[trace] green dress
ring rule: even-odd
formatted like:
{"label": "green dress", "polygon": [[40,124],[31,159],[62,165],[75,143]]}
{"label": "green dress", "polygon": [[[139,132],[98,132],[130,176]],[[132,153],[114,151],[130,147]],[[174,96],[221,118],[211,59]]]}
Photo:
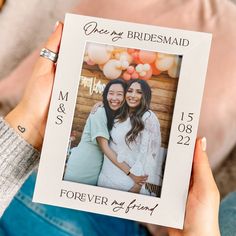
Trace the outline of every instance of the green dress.
{"label": "green dress", "polygon": [[109,133],[107,127],[107,119],[104,107],[99,107],[94,114],[90,114],[86,122],[80,142],[78,146],[72,149],[68,160],[67,165],[64,176],[64,180],[76,182],[93,185],[97,185],[98,177],[102,166],[103,160],[103,154],[97,142],[96,137],[102,137],[109,140]]}

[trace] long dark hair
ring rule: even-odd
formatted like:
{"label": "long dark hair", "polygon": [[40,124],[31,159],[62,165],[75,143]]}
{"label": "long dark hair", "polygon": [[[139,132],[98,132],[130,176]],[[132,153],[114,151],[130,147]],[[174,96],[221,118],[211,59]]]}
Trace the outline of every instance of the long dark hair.
{"label": "long dark hair", "polygon": [[142,96],[141,101],[139,106],[137,107],[132,111],[130,109],[126,102],[123,107],[122,107],[120,115],[116,116],[120,123],[121,122],[125,121],[129,116],[130,118],[131,125],[131,129],[126,135],[126,143],[128,144],[135,141],[138,135],[144,128],[144,123],[142,119],[143,116],[145,112],[147,112],[150,108],[151,98],[152,94],[151,89],[147,82],[143,80],[137,79],[133,79],[132,81],[131,79],[127,86],[126,93],[133,83],[139,83],[141,87],[142,92]]}
{"label": "long dark hair", "polygon": [[121,108],[115,111],[111,109],[108,103],[107,97],[110,87],[114,84],[119,84],[123,87],[124,91],[124,95],[126,90],[127,85],[125,81],[122,79],[118,78],[118,79],[111,80],[109,81],[104,89],[103,94],[103,102],[107,118],[107,127],[109,132],[110,132],[113,126],[114,122],[115,119],[118,114],[120,114]]}

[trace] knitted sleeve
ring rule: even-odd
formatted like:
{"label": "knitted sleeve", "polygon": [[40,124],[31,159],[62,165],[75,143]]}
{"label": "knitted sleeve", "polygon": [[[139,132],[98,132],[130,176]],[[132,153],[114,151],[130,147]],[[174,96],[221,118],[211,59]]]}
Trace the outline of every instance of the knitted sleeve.
{"label": "knitted sleeve", "polygon": [[16,193],[24,182],[30,173],[38,163],[39,157],[39,152],[35,149],[28,143],[9,126],[4,119],[0,117],[0,217],[4,211],[7,207]]}

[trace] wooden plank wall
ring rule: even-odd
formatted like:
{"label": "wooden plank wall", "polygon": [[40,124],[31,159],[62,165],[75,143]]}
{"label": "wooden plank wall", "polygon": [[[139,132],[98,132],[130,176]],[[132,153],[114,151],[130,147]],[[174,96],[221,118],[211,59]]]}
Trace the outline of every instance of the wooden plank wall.
{"label": "wooden plank wall", "polygon": [[[153,77],[147,81],[150,86],[152,90],[152,95],[151,110],[154,111],[158,118],[160,123],[161,129],[162,143],[162,147],[167,148],[168,146],[169,135],[171,126],[172,117],[177,87],[178,79],[170,78],[167,73],[163,73]],[[89,88],[84,86],[80,84],[79,91],[77,99],[72,130],[76,131],[76,139],[72,143],[72,147],[77,145],[79,143],[84,126],[87,118],[94,104],[102,100],[102,95],[94,92],[91,96],[89,93]],[[100,81],[105,84],[109,81],[98,68],[94,67],[83,66],[82,73],[81,75],[87,77],[96,77],[96,81]]]}

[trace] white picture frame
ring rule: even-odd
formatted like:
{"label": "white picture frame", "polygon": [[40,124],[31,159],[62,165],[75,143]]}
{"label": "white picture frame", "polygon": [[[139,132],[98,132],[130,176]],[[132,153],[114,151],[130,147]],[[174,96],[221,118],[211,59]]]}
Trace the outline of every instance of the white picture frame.
{"label": "white picture frame", "polygon": [[[132,23],[71,14],[66,14],[64,27],[53,90],[44,140],[33,200],[35,202],[53,205],[102,214],[181,229],[183,226],[187,196],[192,165],[193,154],[197,132],[202,97],[211,42],[211,34]],[[89,42],[112,45],[118,47],[133,48],[181,56],[182,60],[174,106],[167,152],[162,188],[160,197],[148,196],[129,192],[72,182],[63,180],[63,176],[72,126],[78,90],[80,82],[86,44]],[[183,130],[180,126],[191,126],[191,134]],[[182,134],[182,139],[188,136],[188,146],[179,141]],[[134,32],[138,32],[134,38]]]}

